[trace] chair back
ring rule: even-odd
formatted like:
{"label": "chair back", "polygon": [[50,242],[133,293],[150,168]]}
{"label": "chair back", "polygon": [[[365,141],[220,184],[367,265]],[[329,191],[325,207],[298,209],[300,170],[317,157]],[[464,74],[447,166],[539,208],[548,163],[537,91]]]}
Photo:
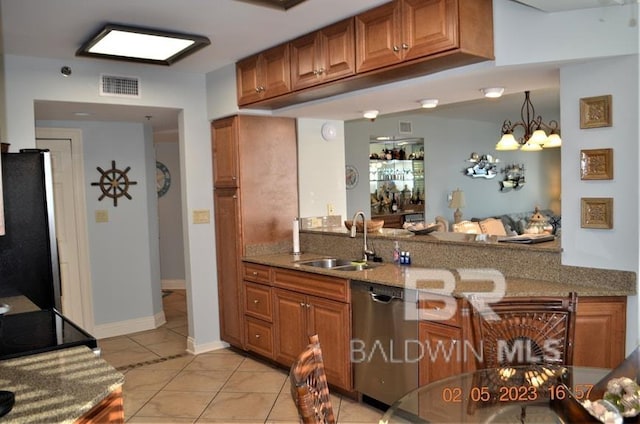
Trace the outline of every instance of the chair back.
{"label": "chair back", "polygon": [[331,402],[318,335],[309,336],[309,344],[292,365],[290,374],[291,394],[298,411],[301,422],[307,424],[335,424],[335,418]]}
{"label": "chair back", "polygon": [[507,366],[537,364],[560,365],[571,365],[573,357],[573,343],[575,328],[575,314],[577,303],[577,294],[572,292],[566,297],[505,298],[498,302],[491,304],[484,310],[479,310],[474,306],[479,304],[471,299],[474,305],[472,316],[474,345],[477,353],[476,360],[478,368],[495,368]]}

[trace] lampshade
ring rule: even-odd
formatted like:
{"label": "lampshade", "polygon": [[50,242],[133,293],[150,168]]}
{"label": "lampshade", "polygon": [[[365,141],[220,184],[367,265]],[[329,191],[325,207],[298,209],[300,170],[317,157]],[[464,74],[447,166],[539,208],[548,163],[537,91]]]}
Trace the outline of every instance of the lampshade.
{"label": "lampshade", "polygon": [[465,208],[465,201],[464,192],[459,189],[455,189],[451,194],[451,199],[448,206],[451,209]]}
{"label": "lampshade", "polygon": [[542,148],[541,144],[535,143],[528,141],[520,148],[520,150],[529,152],[536,151],[540,151],[543,149]]}
{"label": "lampshade", "polygon": [[538,144],[543,144],[547,141],[547,136],[543,129],[538,129],[533,132],[533,133],[529,139],[528,142]]}
{"label": "lampshade", "polygon": [[549,148],[560,147],[562,142],[560,137],[557,133],[553,133],[551,134],[550,134],[543,146],[545,148]]}
{"label": "lampshade", "polygon": [[504,151],[509,150],[517,150],[520,146],[520,145],[515,138],[512,133],[505,133],[501,138],[499,142],[495,145],[496,150]]}

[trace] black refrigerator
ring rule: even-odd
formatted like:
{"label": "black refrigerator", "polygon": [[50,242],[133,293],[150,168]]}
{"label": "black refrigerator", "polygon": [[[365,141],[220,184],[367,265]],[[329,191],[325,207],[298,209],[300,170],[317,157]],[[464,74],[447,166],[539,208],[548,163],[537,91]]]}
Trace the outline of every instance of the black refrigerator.
{"label": "black refrigerator", "polygon": [[61,288],[53,202],[53,187],[50,152],[33,149],[16,153],[3,153],[0,159],[2,166],[2,187],[4,206],[5,235],[0,236],[0,306],[0,311],[7,311],[0,315],[0,360],[40,352],[80,345],[86,345],[97,351],[97,342],[92,336],[61,315]]}

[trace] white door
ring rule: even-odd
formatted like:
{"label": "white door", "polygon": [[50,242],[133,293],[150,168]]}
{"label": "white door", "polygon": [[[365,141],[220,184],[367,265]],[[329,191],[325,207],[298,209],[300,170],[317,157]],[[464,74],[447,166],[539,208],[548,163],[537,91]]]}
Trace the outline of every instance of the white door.
{"label": "white door", "polygon": [[72,147],[70,139],[36,139],[36,146],[40,149],[48,149],[51,153],[51,159],[53,176],[56,230],[60,265],[61,287],[61,297],[62,313],[68,318],[83,328],[87,328],[83,314],[82,289],[80,273],[77,223],[75,208],[74,178],[72,156]]}

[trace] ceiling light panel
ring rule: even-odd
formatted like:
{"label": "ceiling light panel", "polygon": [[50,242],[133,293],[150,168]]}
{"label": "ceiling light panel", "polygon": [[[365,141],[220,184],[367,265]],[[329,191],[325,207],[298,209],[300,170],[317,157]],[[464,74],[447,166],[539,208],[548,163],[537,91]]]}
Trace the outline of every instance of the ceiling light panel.
{"label": "ceiling light panel", "polygon": [[142,62],[158,64],[169,65],[210,44],[209,38],[204,37],[150,29],[123,26],[110,24],[106,26],[89,40],[77,51],[76,55]]}

